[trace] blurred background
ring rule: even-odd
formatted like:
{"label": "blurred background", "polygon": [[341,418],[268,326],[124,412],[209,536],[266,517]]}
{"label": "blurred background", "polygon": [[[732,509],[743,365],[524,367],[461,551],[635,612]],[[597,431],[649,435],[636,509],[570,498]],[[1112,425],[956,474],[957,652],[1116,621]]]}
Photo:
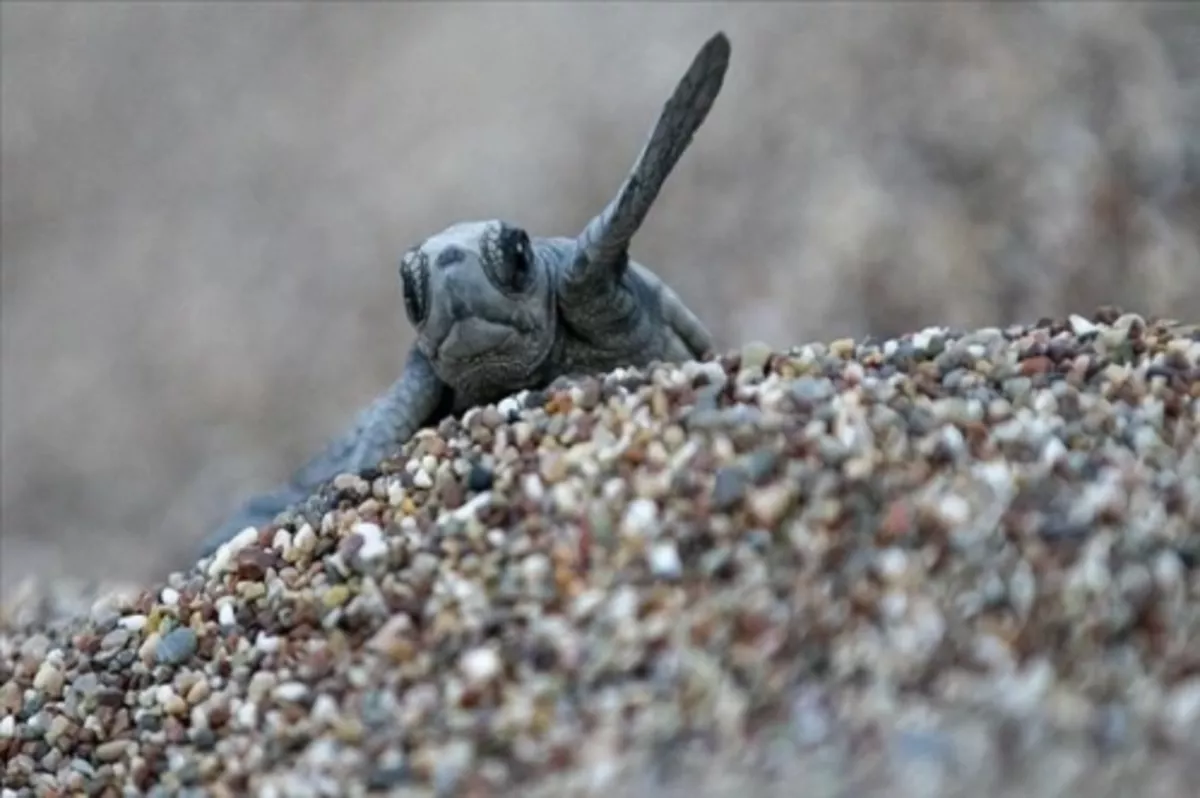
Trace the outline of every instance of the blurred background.
{"label": "blurred background", "polygon": [[725,349],[756,338],[781,346],[848,335],[895,334],[932,324],[968,326],[1024,321],[1117,303],[1140,312],[1200,321],[1200,5],[1067,3],[974,5],[941,3],[650,4],[6,3],[0,6],[2,222],[0,579],[8,586],[20,575],[146,578],[183,563],[197,540],[247,496],[284,478],[396,376],[410,338],[395,272],[401,250],[456,220],[503,216],[541,234],[574,234],[614,193],[672,87],[705,37],[722,28],[733,42],[733,62],[722,95],[634,244],[634,256],[663,275],[711,326]]}

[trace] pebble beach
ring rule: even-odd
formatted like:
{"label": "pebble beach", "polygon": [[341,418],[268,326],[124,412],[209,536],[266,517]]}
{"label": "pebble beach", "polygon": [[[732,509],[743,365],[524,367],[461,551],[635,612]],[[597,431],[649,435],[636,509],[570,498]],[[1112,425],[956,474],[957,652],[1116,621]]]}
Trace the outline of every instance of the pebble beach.
{"label": "pebble beach", "polygon": [[300,512],[245,532],[193,567],[150,585],[108,587],[37,584],[6,592],[0,615],[0,772],[4,797],[76,795],[451,796],[811,796],[1190,795],[1200,777],[1200,326],[1107,309],[1029,325],[964,331],[930,328],[892,340],[838,340],[779,350],[753,343],[710,361],[622,370],[522,393],[421,432],[376,473],[341,475]]}

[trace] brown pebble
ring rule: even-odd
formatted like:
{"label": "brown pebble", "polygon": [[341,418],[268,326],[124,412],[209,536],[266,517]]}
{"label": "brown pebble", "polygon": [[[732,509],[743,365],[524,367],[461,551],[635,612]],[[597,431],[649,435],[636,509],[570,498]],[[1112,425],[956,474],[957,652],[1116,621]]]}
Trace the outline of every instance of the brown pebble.
{"label": "brown pebble", "polygon": [[1021,361],[1020,366],[1021,375],[1030,376],[1038,374],[1047,373],[1054,370],[1055,366],[1053,361],[1049,357],[1043,356],[1035,356]]}
{"label": "brown pebble", "polygon": [[234,575],[240,581],[247,581],[258,582],[263,580],[270,569],[278,567],[283,562],[274,552],[268,549],[255,547],[248,547],[238,552],[235,560]]}
{"label": "brown pebble", "polygon": [[111,763],[117,761],[125,756],[131,745],[130,741],[121,739],[101,743],[94,749],[94,755],[97,761],[104,763]]}

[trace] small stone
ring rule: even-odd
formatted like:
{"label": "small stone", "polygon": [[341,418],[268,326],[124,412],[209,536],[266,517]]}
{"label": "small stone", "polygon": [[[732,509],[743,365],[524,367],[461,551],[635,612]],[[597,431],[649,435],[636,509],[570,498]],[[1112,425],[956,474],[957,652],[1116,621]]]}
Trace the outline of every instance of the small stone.
{"label": "small stone", "polygon": [[156,700],[158,704],[163,710],[165,714],[179,716],[183,715],[187,712],[188,708],[187,702],[173,690],[170,685],[162,685],[157,692],[156,696]]}
{"label": "small stone", "polygon": [[199,679],[187,691],[185,698],[188,704],[194,706],[206,700],[211,695],[211,687],[209,683],[206,679]]}
{"label": "small stone", "polygon": [[657,532],[658,526],[658,505],[652,500],[639,498],[630,502],[623,516],[621,527],[623,533],[630,536],[639,537],[653,536]]}
{"label": "small stone", "polygon": [[265,654],[273,654],[279,651],[280,645],[280,636],[267,634],[260,632],[255,637],[254,645],[255,649]]}
{"label": "small stone", "polygon": [[19,651],[22,658],[34,662],[45,660],[51,647],[51,641],[45,634],[34,634],[21,644]]}
{"label": "small stone", "polygon": [[360,497],[369,495],[370,491],[370,485],[359,474],[349,473],[343,473],[335,476],[332,483],[335,490],[340,492],[349,493]]}
{"label": "small stone", "polygon": [[1163,712],[1167,726],[1171,733],[1181,740],[1194,740],[1196,731],[1200,728],[1200,677],[1195,677],[1181,683],[1172,689],[1166,697]]}
{"label": "small stone", "polygon": [[279,552],[287,552],[292,546],[292,534],[287,528],[281,527],[276,531],[272,541],[272,548]]}
{"label": "small stone", "polygon": [[466,740],[455,740],[444,745],[435,755],[432,771],[432,785],[438,796],[459,795],[461,783],[474,762],[475,756],[473,746]]}
{"label": "small stone", "polygon": [[489,647],[480,647],[469,651],[464,654],[460,662],[460,669],[464,677],[470,685],[477,687],[487,684],[499,676],[501,668],[501,660],[497,653]]}
{"label": "small stone", "polygon": [[514,396],[509,396],[499,401],[496,406],[502,418],[511,422],[517,420],[520,416],[521,408],[520,403]]}
{"label": "small stone", "polygon": [[290,703],[297,703],[306,700],[309,695],[309,689],[307,685],[301,682],[292,681],[280,684],[272,690],[272,696],[278,701]]}
{"label": "small stone", "polygon": [[1068,318],[1073,332],[1077,337],[1083,338],[1097,333],[1099,329],[1098,326],[1080,315],[1073,314]]}
{"label": "small stone", "polygon": [[742,467],[745,475],[750,482],[756,485],[760,485],[766,482],[776,471],[779,465],[781,458],[777,452],[769,449],[758,449],[745,457]]}
{"label": "small stone", "polygon": [[354,525],[352,534],[361,537],[362,542],[357,551],[357,557],[364,562],[372,562],[385,556],[389,550],[381,528],[376,523],[361,522]]}
{"label": "small stone", "polygon": [[157,648],[163,637],[158,631],[148,634],[138,649],[137,656],[140,661],[148,665],[155,661]]}
{"label": "small stone", "polygon": [[747,499],[747,507],[752,518],[758,523],[766,527],[771,528],[778,524],[783,518],[790,508],[794,497],[794,487],[789,483],[783,482],[755,489],[749,495]]}
{"label": "small stone", "polygon": [[668,579],[677,579],[682,573],[682,563],[677,547],[673,541],[663,541],[653,545],[650,549],[648,558],[651,571],[657,577]]}
{"label": "small stone", "polygon": [[177,665],[189,660],[197,650],[198,640],[194,631],[188,627],[177,627],[166,634],[159,640],[155,650],[155,657],[160,664]]}
{"label": "small stone", "polygon": [[273,691],[278,682],[276,674],[269,671],[257,671],[251,677],[249,682],[246,687],[246,696],[254,703],[259,703]]}
{"label": "small stone", "polygon": [[413,486],[422,490],[430,490],[433,486],[433,478],[429,473],[423,470],[418,470],[413,475]]}
{"label": "small stone", "polygon": [[741,350],[740,375],[750,375],[761,376],[764,369],[772,354],[772,348],[766,343],[759,341],[753,341],[743,346]]}
{"label": "small stone", "polygon": [[344,584],[338,584],[330,587],[323,595],[321,600],[323,605],[327,608],[331,609],[339,607],[345,604],[351,598],[351,592],[349,587]]}
{"label": "small stone", "polygon": [[748,480],[744,471],[738,467],[726,466],[720,468],[716,473],[714,485],[710,500],[711,506],[719,512],[726,512],[740,503],[745,496],[748,485]]}
{"label": "small stone", "polygon": [[304,554],[311,554],[316,547],[317,537],[316,532],[310,524],[305,523],[297,532],[293,540],[293,545],[296,550]]}
{"label": "small stone", "polygon": [[122,740],[113,740],[98,744],[93,752],[96,760],[102,763],[113,763],[125,756],[131,745],[130,741]]}
{"label": "small stone", "polygon": [[477,464],[473,464],[468,472],[466,479],[466,486],[469,491],[476,492],[483,492],[491,489],[493,485],[493,476],[492,471],[484,466]]}
{"label": "small stone", "polygon": [[237,622],[236,611],[232,602],[228,602],[221,605],[218,610],[218,624],[227,628],[236,626]]}
{"label": "small stone", "polygon": [[118,622],[122,628],[135,633],[140,632],[146,627],[147,621],[147,616],[143,614],[135,614],[122,617]]}
{"label": "small stone", "polygon": [[410,770],[403,752],[395,748],[389,748],[381,754],[367,776],[366,785],[368,789],[378,791],[386,791],[400,786],[410,778]]}
{"label": "small stone", "polygon": [[117,649],[124,648],[126,643],[130,642],[130,630],[120,628],[120,626],[102,637],[100,641],[100,648],[108,652],[112,652]]}
{"label": "small stone", "polygon": [[53,745],[62,737],[67,733],[71,726],[70,720],[64,716],[60,715],[56,715],[51,721],[44,735],[44,739],[48,744]]}
{"label": "small stone", "polygon": [[54,699],[61,698],[65,677],[61,670],[50,662],[43,662],[36,672],[33,682],[34,689],[41,693]]}

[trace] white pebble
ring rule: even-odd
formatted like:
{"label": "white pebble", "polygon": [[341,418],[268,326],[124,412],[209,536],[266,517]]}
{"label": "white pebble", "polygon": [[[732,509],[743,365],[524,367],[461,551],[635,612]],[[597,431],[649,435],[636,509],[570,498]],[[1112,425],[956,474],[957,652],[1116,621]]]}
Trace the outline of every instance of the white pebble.
{"label": "white pebble", "polygon": [[493,649],[484,647],[471,650],[464,654],[460,662],[460,670],[471,686],[480,686],[490,682],[500,674],[501,662],[499,657]]}
{"label": "white pebble", "polygon": [[366,522],[360,522],[354,525],[353,532],[363,538],[363,544],[357,554],[362,560],[367,561],[378,559],[387,553],[388,548],[381,529],[377,524]]}
{"label": "white pebble", "polygon": [[14,714],[6,714],[0,721],[0,739],[11,739],[15,734],[16,723]]}
{"label": "white pebble", "polygon": [[235,714],[235,721],[238,726],[245,729],[253,729],[257,726],[258,716],[257,705],[252,701],[246,701],[239,706]]}
{"label": "white pebble", "polygon": [[401,483],[399,480],[394,479],[388,482],[387,493],[387,499],[390,506],[397,507],[401,505],[405,496],[405,492]]}
{"label": "white pebble", "polygon": [[528,498],[533,501],[538,502],[542,500],[545,492],[542,481],[538,475],[530,473],[522,476],[522,488]]}
{"label": "white pebble", "polygon": [[612,504],[621,502],[624,498],[628,487],[624,479],[614,477],[605,482],[602,488],[602,497],[606,503]]}
{"label": "white pebble", "polygon": [[655,545],[650,549],[648,557],[650,569],[655,576],[674,579],[679,577],[682,572],[682,563],[675,543],[671,541],[664,541]]}
{"label": "white pebble", "polygon": [[418,469],[412,474],[414,487],[424,490],[432,489],[433,483],[432,475],[424,470]]}
{"label": "white pebble", "polygon": [[272,546],[276,551],[285,552],[291,548],[292,542],[292,534],[285,528],[279,528],[273,537]]}
{"label": "white pebble", "polygon": [[258,537],[258,530],[252,526],[248,526],[227,542],[218,548],[208,566],[207,573],[210,578],[218,577],[228,571],[238,553],[243,549],[257,541]]}
{"label": "white pebble", "polygon": [[186,701],[176,693],[170,685],[163,685],[158,688],[156,695],[157,704],[168,714],[177,715],[185,713],[188,707]]}
{"label": "white pebble", "polygon": [[510,396],[503,399],[497,403],[496,408],[506,419],[515,414],[519,414],[521,408],[520,404],[515,397]]}
{"label": "white pebble", "polygon": [[1087,319],[1077,314],[1071,314],[1069,320],[1073,331],[1076,336],[1081,336],[1097,332],[1098,327]]}
{"label": "white pebble", "polygon": [[610,597],[606,608],[608,616],[614,621],[619,623],[628,621],[635,617],[639,604],[638,595],[631,586],[625,585],[614,590]]}
{"label": "white pebble", "polygon": [[876,555],[875,562],[876,569],[882,578],[888,582],[898,581],[904,574],[908,567],[908,557],[904,551],[894,547],[890,547],[881,551]]}
{"label": "white pebble", "polygon": [[310,524],[305,523],[297,532],[294,538],[293,543],[296,549],[302,553],[308,554],[312,552],[315,548],[317,540],[316,532]]}
{"label": "white pebble", "polygon": [[231,627],[235,626],[237,622],[236,617],[236,611],[232,601],[228,601],[218,606],[218,622],[223,627]]}
{"label": "white pebble", "polygon": [[473,497],[458,508],[449,513],[448,517],[454,521],[467,522],[477,517],[477,512],[490,504],[492,497],[492,491],[486,491]]}
{"label": "white pebble", "polygon": [[33,682],[34,689],[48,694],[55,698],[61,695],[64,679],[63,673],[52,663],[44,661],[37,670]]}
{"label": "white pebble", "polygon": [[263,653],[268,654],[274,653],[278,651],[280,644],[280,640],[278,636],[272,635],[268,635],[260,631],[256,636],[255,641],[255,648]]}
{"label": "white pebble", "polygon": [[969,502],[961,496],[955,495],[947,495],[942,498],[939,504],[938,510],[943,521],[952,527],[959,527],[966,524],[970,517],[971,509]]}
{"label": "white pebble", "polygon": [[301,682],[292,681],[281,684],[274,688],[272,692],[273,697],[278,701],[293,703],[304,700],[309,695],[309,689],[307,685]]}
{"label": "white pebble", "polygon": [[147,622],[147,616],[143,614],[135,614],[122,617],[118,624],[125,629],[136,632],[142,630],[145,626]]}
{"label": "white pebble", "polygon": [[580,504],[579,491],[576,485],[569,482],[562,482],[553,486],[551,490],[551,496],[554,504],[562,514],[571,515],[578,511]]}
{"label": "white pebble", "polygon": [[1195,735],[1200,729],[1200,678],[1192,678],[1175,687],[1166,698],[1163,712],[1168,726],[1180,739],[1195,739]]}
{"label": "white pebble", "polygon": [[327,693],[323,693],[318,695],[314,701],[311,711],[311,717],[315,722],[327,724],[337,720],[339,716],[339,711],[337,701]]}
{"label": "white pebble", "polygon": [[622,519],[622,530],[625,534],[633,536],[645,536],[651,534],[656,528],[658,517],[658,508],[656,503],[649,499],[636,499],[628,505]]}
{"label": "white pebble", "polygon": [[251,677],[246,689],[246,693],[251,702],[258,702],[270,692],[277,685],[277,680],[274,673],[267,671],[257,671]]}
{"label": "white pebble", "polygon": [[1179,556],[1174,551],[1163,551],[1156,557],[1153,567],[1155,580],[1161,589],[1171,594],[1178,590],[1184,584],[1185,574],[1185,568]]}
{"label": "white pebble", "polygon": [[882,615],[888,621],[892,623],[898,623],[903,620],[908,609],[908,598],[906,594],[895,590],[889,590],[882,595],[878,605]]}
{"label": "white pebble", "polygon": [[527,583],[536,586],[540,586],[552,572],[552,565],[550,559],[544,553],[536,552],[525,558],[522,562],[522,572]]}
{"label": "white pebble", "polygon": [[177,606],[180,598],[179,592],[174,589],[169,587],[162,588],[160,595],[160,602],[166,606],[172,607]]}
{"label": "white pebble", "polygon": [[1044,464],[1050,466],[1055,464],[1067,456],[1068,450],[1064,443],[1056,436],[1051,436],[1047,440],[1043,447],[1041,454],[1041,459]]}

